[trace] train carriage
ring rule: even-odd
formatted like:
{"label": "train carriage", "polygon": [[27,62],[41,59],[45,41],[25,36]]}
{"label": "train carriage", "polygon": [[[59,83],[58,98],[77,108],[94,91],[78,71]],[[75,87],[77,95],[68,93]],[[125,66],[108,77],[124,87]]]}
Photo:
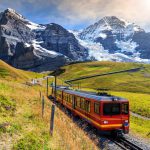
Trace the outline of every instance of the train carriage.
{"label": "train carriage", "polygon": [[[78,116],[84,119],[98,129],[102,131],[113,131],[122,132],[126,135],[129,131],[129,101],[123,98],[112,96],[101,96],[91,93],[84,92],[67,89],[61,87],[57,87],[57,89],[56,100],[67,108],[72,111],[73,114]],[[52,95],[54,98],[54,90],[52,87]]]}

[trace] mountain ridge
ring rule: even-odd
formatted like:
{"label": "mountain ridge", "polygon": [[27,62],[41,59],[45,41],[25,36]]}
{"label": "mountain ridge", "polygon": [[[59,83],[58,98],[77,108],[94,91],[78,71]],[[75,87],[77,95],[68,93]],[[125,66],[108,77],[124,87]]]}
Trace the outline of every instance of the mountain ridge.
{"label": "mountain ridge", "polygon": [[82,60],[86,59],[87,51],[86,53],[85,48],[80,45],[72,33],[70,33],[65,29],[61,26],[53,23],[45,25],[36,24],[26,19],[22,15],[18,14],[15,10],[8,9],[1,13],[0,24],[0,58],[10,64],[17,68],[24,69],[28,69],[36,71],[43,71],[54,70],[59,67],[71,61],[78,60]]}
{"label": "mountain ridge", "polygon": [[[130,23],[122,19],[120,19],[114,16],[108,16],[101,19],[92,25],[91,25],[86,28],[81,32],[77,34],[75,33],[77,38],[79,39],[81,43],[85,42],[84,45],[88,47],[90,42],[90,47],[89,50],[91,54],[90,53],[91,56],[96,58],[96,60],[105,60],[102,57],[108,57],[106,60],[121,61],[128,61],[139,62],[150,63],[150,45],[148,41],[150,40],[150,33],[147,32],[139,26],[134,23]],[[92,48],[91,45],[94,45],[93,50],[94,51],[96,51],[95,54],[90,50]],[[101,58],[100,54],[101,55],[103,55]]]}
{"label": "mountain ridge", "polygon": [[8,7],[4,12],[0,13],[0,58],[13,66],[17,68],[24,69],[29,69],[35,71],[41,71],[54,70],[59,67],[71,62],[78,61],[96,60],[101,61],[112,61],[135,62],[150,63],[150,45],[148,41],[150,40],[150,33],[145,32],[145,30],[141,28],[137,25],[118,18],[115,16],[107,16],[101,19],[92,25],[89,26],[81,31],[76,32],[63,28],[62,26],[55,23],[43,24],[37,24],[30,21],[12,9]]}

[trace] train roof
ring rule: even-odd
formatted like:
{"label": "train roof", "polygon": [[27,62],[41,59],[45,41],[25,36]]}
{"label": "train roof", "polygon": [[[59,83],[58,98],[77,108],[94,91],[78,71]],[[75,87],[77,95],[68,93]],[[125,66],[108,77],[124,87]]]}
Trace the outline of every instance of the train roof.
{"label": "train roof", "polygon": [[67,88],[64,88],[58,87],[57,90],[60,90],[65,92],[69,94],[72,94],[86,98],[92,99],[100,101],[101,100],[108,100],[112,101],[113,100],[118,100],[116,101],[120,100],[124,100],[127,101],[127,99],[120,97],[110,95],[112,96],[100,96],[95,94],[97,93],[93,93],[80,91],[71,90]]}

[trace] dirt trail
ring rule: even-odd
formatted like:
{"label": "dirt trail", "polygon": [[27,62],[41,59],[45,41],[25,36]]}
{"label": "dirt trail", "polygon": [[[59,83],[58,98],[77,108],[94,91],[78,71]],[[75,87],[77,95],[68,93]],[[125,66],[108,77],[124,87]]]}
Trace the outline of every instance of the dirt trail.
{"label": "dirt trail", "polygon": [[150,118],[143,116],[140,115],[132,112],[129,113],[132,115],[132,116],[140,118],[146,120],[150,120]]}

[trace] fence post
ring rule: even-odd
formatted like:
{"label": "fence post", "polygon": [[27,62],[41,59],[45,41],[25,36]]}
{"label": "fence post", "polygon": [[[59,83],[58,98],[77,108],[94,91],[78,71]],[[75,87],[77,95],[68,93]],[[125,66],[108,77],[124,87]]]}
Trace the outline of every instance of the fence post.
{"label": "fence post", "polygon": [[50,135],[52,136],[53,135],[54,121],[55,108],[55,104],[53,104],[52,107],[50,121]]}
{"label": "fence post", "polygon": [[42,96],[41,91],[39,91],[40,99],[40,101]]}
{"label": "fence post", "polygon": [[47,78],[47,98],[48,96],[48,76]]}
{"label": "fence post", "polygon": [[42,119],[44,115],[44,96],[42,96]]}

